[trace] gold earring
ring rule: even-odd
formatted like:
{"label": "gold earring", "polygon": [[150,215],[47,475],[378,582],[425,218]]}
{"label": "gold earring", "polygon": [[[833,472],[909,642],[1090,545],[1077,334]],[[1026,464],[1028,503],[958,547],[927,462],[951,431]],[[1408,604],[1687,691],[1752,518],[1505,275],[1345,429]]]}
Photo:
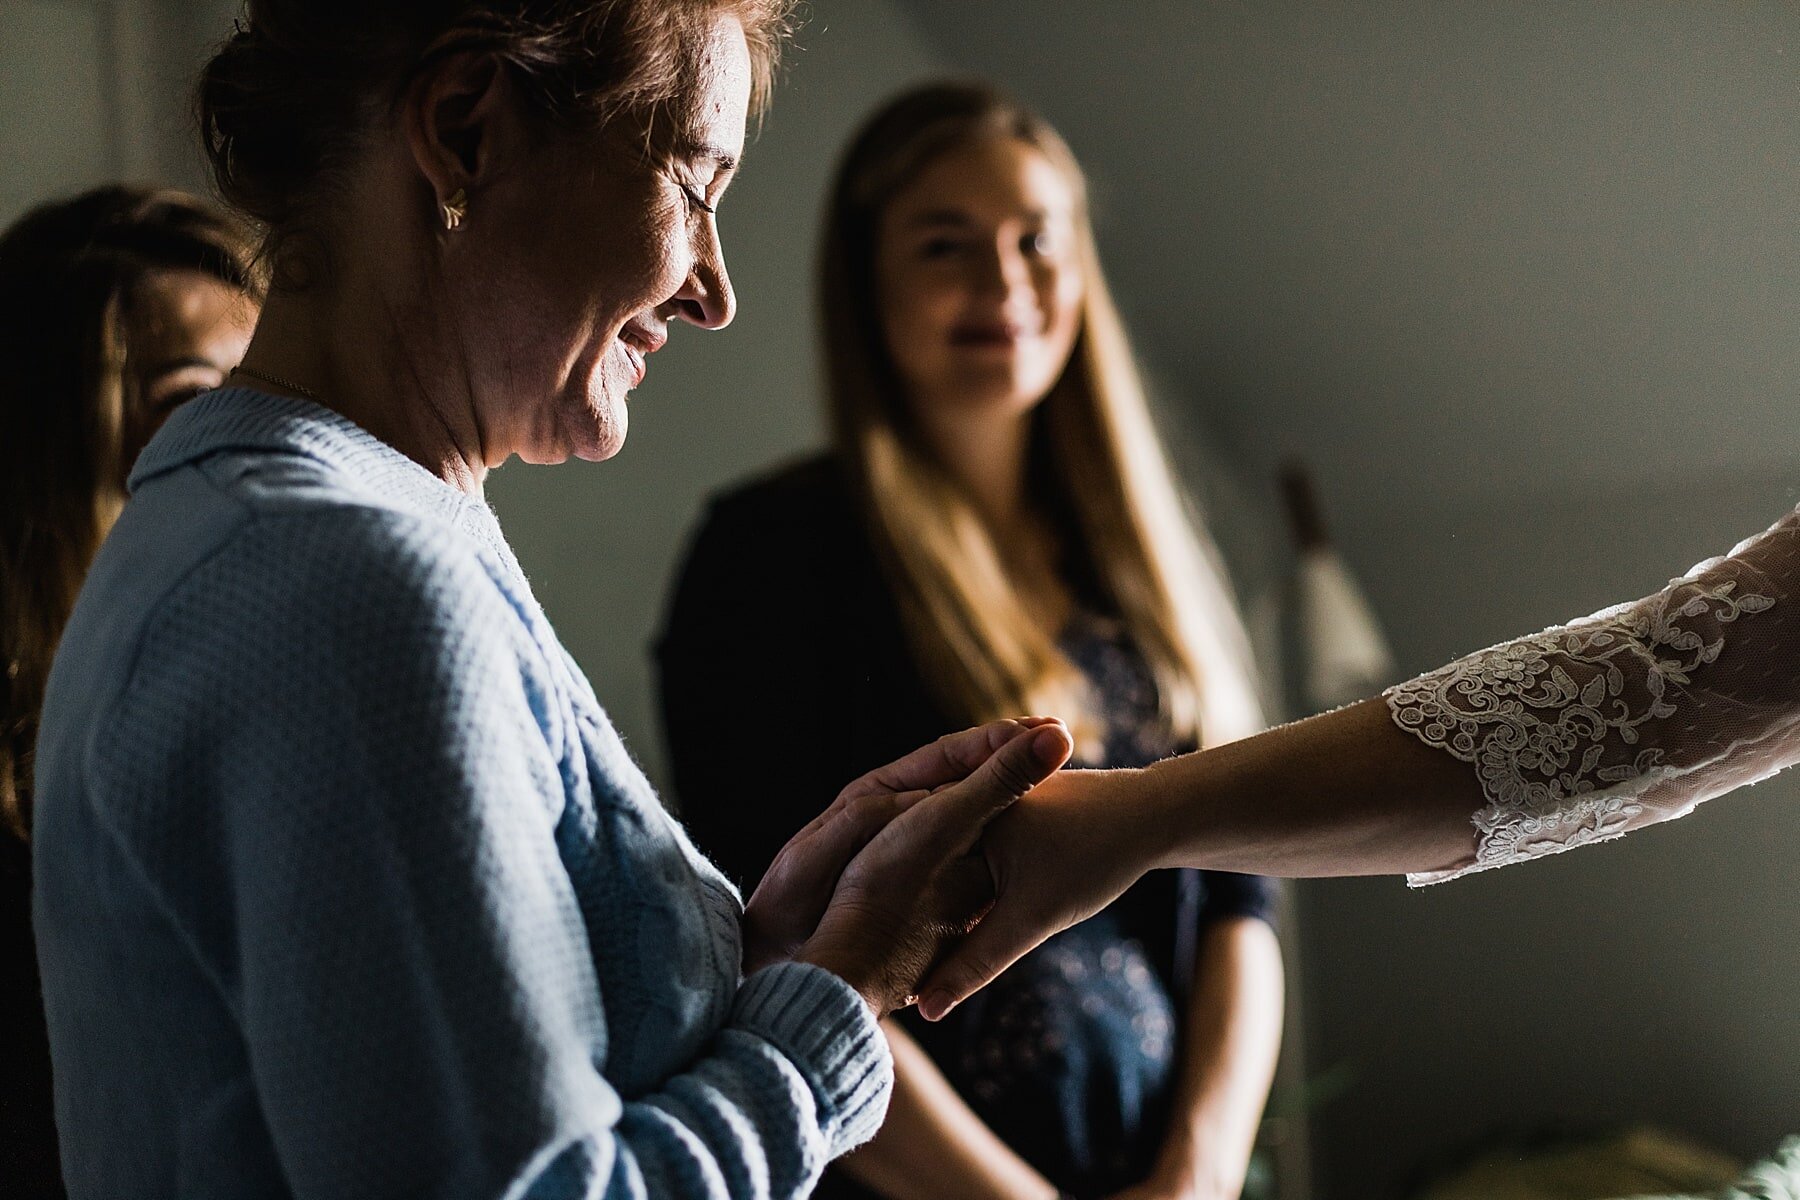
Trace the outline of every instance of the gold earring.
{"label": "gold earring", "polygon": [[441,216],[446,231],[456,231],[467,215],[468,209],[468,202],[465,189],[459,188],[441,207]]}

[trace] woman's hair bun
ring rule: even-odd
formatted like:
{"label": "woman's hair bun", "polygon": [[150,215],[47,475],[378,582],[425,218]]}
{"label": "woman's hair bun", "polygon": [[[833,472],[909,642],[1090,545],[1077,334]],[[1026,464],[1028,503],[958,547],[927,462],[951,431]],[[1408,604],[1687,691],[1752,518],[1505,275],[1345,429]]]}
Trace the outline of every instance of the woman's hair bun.
{"label": "woman's hair bun", "polygon": [[[420,71],[456,52],[490,52],[506,63],[521,84],[520,94],[538,120],[569,125],[604,123],[614,112],[637,105],[654,111],[689,85],[687,60],[715,16],[734,15],[743,27],[751,54],[753,109],[766,99],[794,0],[430,0],[248,0],[245,15],[203,69],[195,98],[204,147],[219,196],[265,230],[264,254],[281,280],[295,264],[290,244],[319,230],[335,178],[362,143],[370,117],[392,103]],[[307,245],[308,258],[328,247]]]}
{"label": "woman's hair bun", "polygon": [[[254,19],[248,24],[240,23],[203,69],[196,102],[204,146],[219,194],[231,205],[269,229],[287,228],[301,209],[325,165],[322,159],[334,133],[345,132],[341,119],[354,104],[347,98],[342,59],[310,61],[305,46],[270,38],[263,23]],[[253,10],[281,5],[258,3]]]}

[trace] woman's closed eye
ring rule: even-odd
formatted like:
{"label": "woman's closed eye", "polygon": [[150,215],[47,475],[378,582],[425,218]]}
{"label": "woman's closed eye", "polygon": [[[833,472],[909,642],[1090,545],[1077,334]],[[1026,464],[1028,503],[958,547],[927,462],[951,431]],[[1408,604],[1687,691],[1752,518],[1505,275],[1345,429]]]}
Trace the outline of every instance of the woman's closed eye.
{"label": "woman's closed eye", "polygon": [[940,260],[953,257],[963,252],[967,244],[966,240],[948,236],[935,236],[920,242],[918,249],[918,255],[921,260],[930,261]]}
{"label": "woman's closed eye", "polygon": [[216,365],[190,362],[166,368],[152,374],[142,387],[143,409],[150,416],[160,419],[177,407],[198,395],[221,386],[225,377],[225,371]]}
{"label": "woman's closed eye", "polygon": [[187,384],[152,395],[149,400],[148,409],[152,415],[159,418],[165,416],[181,405],[217,387],[218,383]]}
{"label": "woman's closed eye", "polygon": [[709,204],[701,190],[690,185],[679,185],[684,193],[691,208],[697,209],[709,215],[717,213],[716,205]]}
{"label": "woman's closed eye", "polygon": [[738,157],[714,145],[679,139],[661,170],[682,192],[690,210],[712,215],[716,213],[721,197],[734,178],[738,165]]}

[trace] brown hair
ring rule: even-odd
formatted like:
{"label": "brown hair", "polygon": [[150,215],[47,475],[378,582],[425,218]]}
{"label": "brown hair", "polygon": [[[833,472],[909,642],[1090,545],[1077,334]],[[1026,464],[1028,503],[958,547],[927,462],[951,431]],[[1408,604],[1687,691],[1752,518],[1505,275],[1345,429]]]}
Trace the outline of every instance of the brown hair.
{"label": "brown hair", "polygon": [[692,49],[717,15],[735,15],[744,27],[752,62],[752,112],[761,112],[768,100],[795,0],[247,0],[245,17],[204,69],[196,99],[204,144],[220,195],[266,230],[266,253],[285,280],[302,235],[319,233],[329,197],[375,116],[397,103],[420,74],[450,54],[490,53],[511,70],[533,112],[548,128],[583,132],[629,112],[653,121],[694,85]]}
{"label": "brown hair", "polygon": [[1086,705],[1078,673],[1012,587],[997,548],[973,505],[912,428],[905,394],[885,342],[877,304],[876,243],[883,204],[943,153],[982,137],[1014,137],[1039,151],[1066,176],[1077,194],[1076,239],[1085,282],[1080,331],[1064,373],[1034,414],[1031,473],[1056,509],[1071,513],[1074,544],[1154,673],[1171,732],[1213,744],[1252,732],[1262,724],[1246,636],[1213,547],[1191,520],[1166,465],[1127,340],[1099,266],[1080,168],[1065,143],[1042,118],[981,84],[939,83],[907,92],[876,113],[847,150],[830,196],[821,266],[821,298],[828,402],[836,447],[857,488],[866,521],[899,601],[910,644],[942,701],[963,720],[978,721],[1025,711],[1049,711],[1082,719]]}
{"label": "brown hair", "polygon": [[126,416],[135,408],[123,326],[137,286],[149,273],[165,270],[198,271],[253,295],[257,290],[248,236],[224,215],[181,193],[111,186],[31,210],[0,237],[0,664],[0,822],[22,836],[28,834],[33,744],[51,659],[89,565],[125,499]]}

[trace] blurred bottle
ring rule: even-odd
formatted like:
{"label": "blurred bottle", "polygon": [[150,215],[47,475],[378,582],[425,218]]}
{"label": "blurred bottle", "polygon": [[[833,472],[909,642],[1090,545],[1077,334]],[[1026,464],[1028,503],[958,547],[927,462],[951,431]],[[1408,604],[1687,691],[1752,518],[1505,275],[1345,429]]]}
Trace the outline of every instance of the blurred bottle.
{"label": "blurred bottle", "polygon": [[1368,602],[1329,537],[1313,479],[1303,464],[1290,460],[1282,469],[1279,477],[1297,553],[1294,598],[1300,690],[1305,704],[1310,711],[1324,711],[1372,696],[1393,680],[1395,666],[1392,653]]}

